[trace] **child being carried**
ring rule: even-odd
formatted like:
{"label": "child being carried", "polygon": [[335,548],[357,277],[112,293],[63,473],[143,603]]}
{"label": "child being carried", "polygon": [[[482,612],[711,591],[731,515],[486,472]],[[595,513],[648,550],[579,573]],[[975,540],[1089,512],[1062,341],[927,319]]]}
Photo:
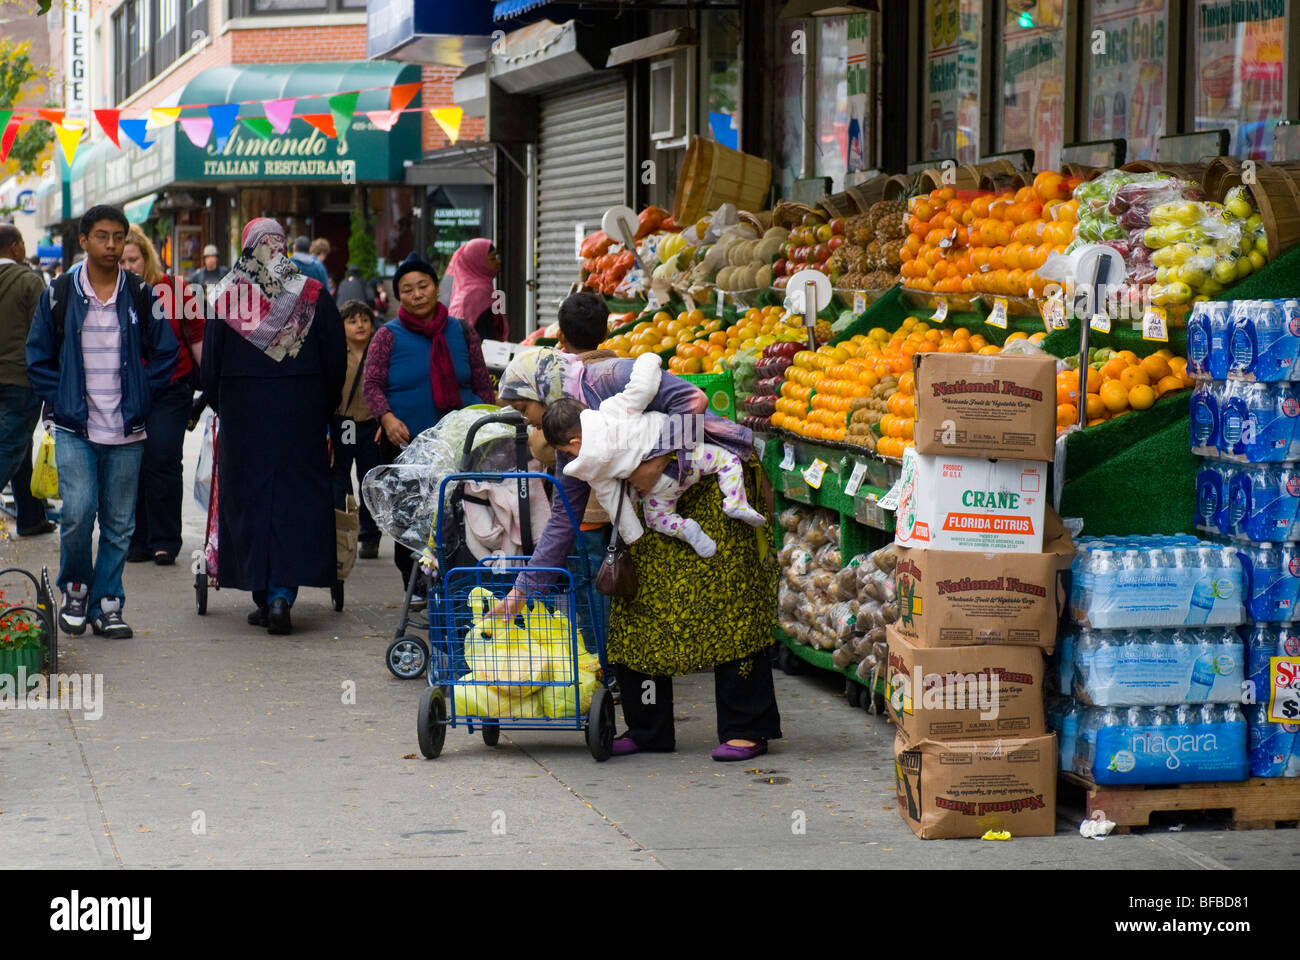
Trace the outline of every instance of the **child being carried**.
{"label": "child being carried", "polygon": [[[659,355],[647,352],[637,359],[626,389],[603,402],[599,409],[593,409],[572,398],[560,398],[547,406],[542,421],[544,435],[549,445],[574,457],[564,468],[564,474],[585,480],[610,517],[616,516],[622,485],[641,463],[666,446],[668,415],[644,409],[657,395],[662,374]],[[723,513],[757,528],[767,521],[749,505],[744,488],[743,467],[738,457],[716,444],[698,443],[687,451],[687,472],[680,483],[664,472],[646,497],[643,514],[650,529],[686,542],[703,558],[712,557],[717,546],[694,519],[685,519],[675,512],[680,494],[705,475],[714,475],[723,495]],[[632,509],[618,513],[619,536],[629,544],[639,539],[644,531]]]}

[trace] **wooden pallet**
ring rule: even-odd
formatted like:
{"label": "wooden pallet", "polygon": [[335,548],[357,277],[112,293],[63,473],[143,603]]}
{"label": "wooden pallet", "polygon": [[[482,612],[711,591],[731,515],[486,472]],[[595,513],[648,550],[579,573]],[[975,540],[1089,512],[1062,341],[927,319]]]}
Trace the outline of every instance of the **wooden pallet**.
{"label": "wooden pallet", "polygon": [[1300,778],[1254,779],[1237,782],[1194,783],[1161,785],[1101,785],[1071,772],[1061,772],[1060,777],[1062,805],[1069,805],[1069,798],[1082,795],[1081,811],[1084,819],[1099,811],[1116,823],[1115,833],[1127,833],[1132,828],[1148,827],[1152,813],[1213,812],[1225,815],[1227,829],[1241,830],[1295,827],[1300,823]]}

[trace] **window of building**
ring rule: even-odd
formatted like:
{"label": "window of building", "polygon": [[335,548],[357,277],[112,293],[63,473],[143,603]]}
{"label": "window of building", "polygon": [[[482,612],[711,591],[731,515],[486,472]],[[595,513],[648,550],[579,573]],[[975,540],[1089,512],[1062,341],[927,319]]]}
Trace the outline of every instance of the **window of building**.
{"label": "window of building", "polygon": [[1193,129],[1229,129],[1231,154],[1244,159],[1267,160],[1272,156],[1274,126],[1284,117],[1286,96],[1284,63],[1288,5],[1284,0],[1262,0],[1248,4],[1226,0],[1198,0],[1192,6],[1192,55],[1189,72],[1192,88]]}
{"label": "window of building", "polygon": [[365,0],[231,0],[231,17],[240,17],[270,15],[289,15],[327,12],[364,11],[366,6]]}
{"label": "window of building", "polygon": [[739,17],[735,11],[709,11],[701,13],[700,72],[700,134],[733,149],[741,150],[741,59]]}
{"label": "window of building", "polygon": [[997,140],[1001,151],[1034,149],[1037,169],[1057,169],[1060,161],[1060,150],[1064,142],[1064,107],[1066,72],[1065,0],[1040,0],[1028,3],[1003,0],[996,68]]}
{"label": "window of building", "polygon": [[1157,138],[1166,132],[1166,103],[1171,37],[1168,30],[1169,0],[1094,0],[1088,5],[1082,75],[1084,86],[1079,124],[1085,140],[1126,139],[1128,160],[1155,159]]}
{"label": "window of building", "polygon": [[779,20],[777,28],[778,65],[776,78],[778,113],[778,128],[774,131],[777,148],[777,170],[773,179],[779,177],[781,194],[788,197],[792,191],[794,181],[803,177],[803,158],[805,119],[804,102],[804,77],[805,55],[809,47],[808,31],[811,27],[811,20]]}
{"label": "window of building", "polygon": [[817,37],[815,79],[815,106],[814,175],[832,178],[832,192],[841,190],[847,166],[848,132],[848,16],[816,18]]}
{"label": "window of building", "polygon": [[976,163],[981,152],[979,99],[981,76],[982,0],[926,0],[925,9],[923,75],[923,112],[921,159],[953,159],[961,163]]}

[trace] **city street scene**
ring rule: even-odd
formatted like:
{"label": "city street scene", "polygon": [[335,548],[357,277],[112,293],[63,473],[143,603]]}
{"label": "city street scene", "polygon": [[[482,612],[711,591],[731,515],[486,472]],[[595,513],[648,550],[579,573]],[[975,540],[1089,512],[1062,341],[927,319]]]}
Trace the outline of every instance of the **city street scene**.
{"label": "city street scene", "polygon": [[1096,893],[1096,930],[1228,936],[1261,932],[1272,910],[1238,879],[1189,887],[1192,873],[1297,869],[1300,828],[1300,6],[1204,0],[7,0],[0,21],[0,865],[66,873],[35,906],[39,930],[152,935],[141,915],[110,916],[106,872],[308,869],[1143,870]]}

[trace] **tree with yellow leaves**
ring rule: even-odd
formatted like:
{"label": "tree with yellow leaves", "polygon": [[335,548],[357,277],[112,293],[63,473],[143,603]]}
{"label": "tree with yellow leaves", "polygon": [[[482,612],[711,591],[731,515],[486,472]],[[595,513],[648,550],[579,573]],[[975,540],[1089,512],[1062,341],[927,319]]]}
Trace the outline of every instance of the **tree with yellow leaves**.
{"label": "tree with yellow leaves", "polygon": [[[30,44],[26,42],[16,44],[7,39],[0,39],[0,115],[7,123],[11,121],[8,111],[28,98],[35,98],[46,91],[45,83],[52,75],[51,70],[34,65],[30,58]],[[13,143],[5,163],[0,166],[0,179],[17,172],[28,175],[38,174],[52,155],[52,145],[55,138],[51,124],[34,118],[24,123]],[[47,106],[58,106],[51,102],[45,101]],[[4,125],[0,124],[0,136]]]}

